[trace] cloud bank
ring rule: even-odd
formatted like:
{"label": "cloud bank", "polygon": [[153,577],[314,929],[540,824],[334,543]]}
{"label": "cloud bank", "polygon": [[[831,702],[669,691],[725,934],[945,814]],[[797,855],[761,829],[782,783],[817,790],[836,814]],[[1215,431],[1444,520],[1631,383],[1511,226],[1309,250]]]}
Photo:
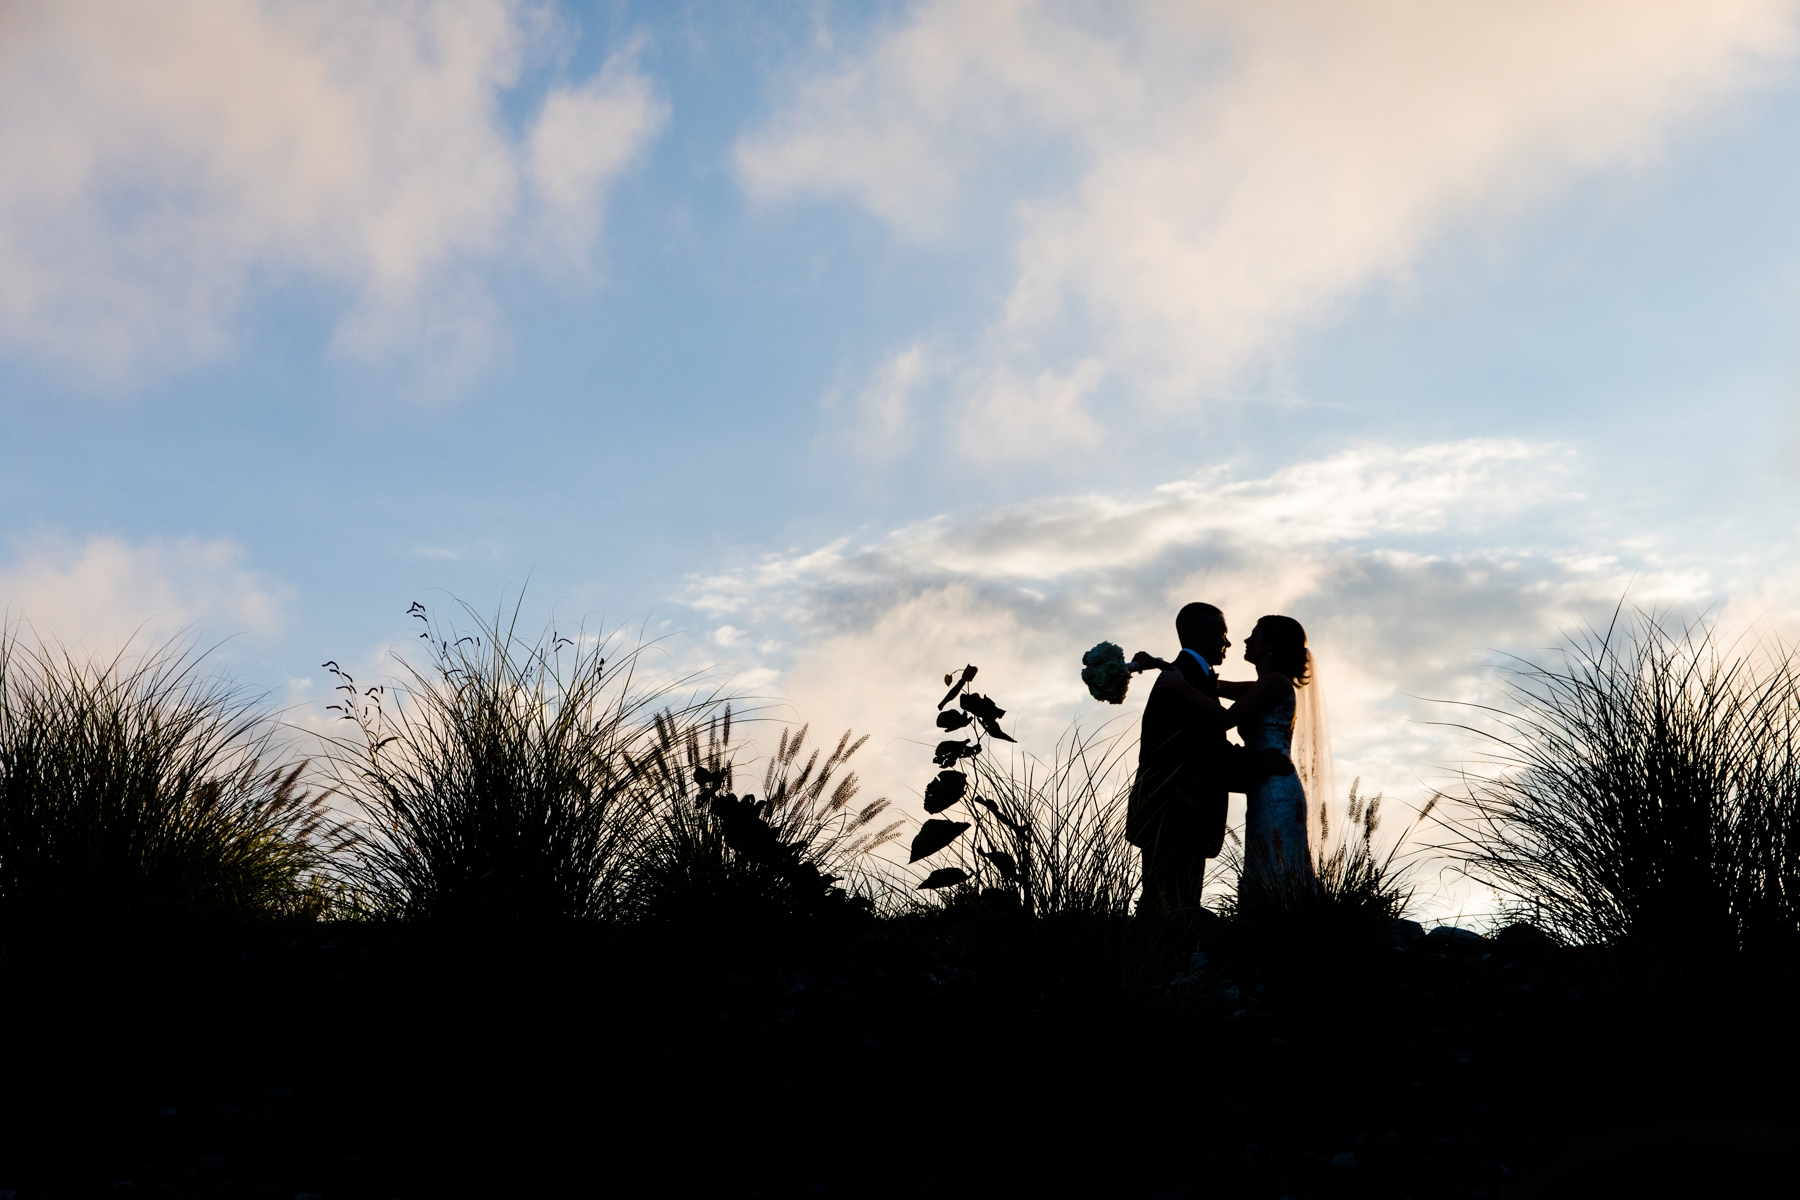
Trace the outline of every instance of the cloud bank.
{"label": "cloud bank", "polygon": [[1020,0],[976,6],[925,0],[862,48],[819,63],[772,118],[740,139],[735,160],[746,193],[764,204],[838,198],[863,208],[906,238],[928,244],[965,225],[970,208],[998,195],[1010,206],[1011,286],[985,330],[926,371],[905,346],[875,376],[864,399],[866,445],[890,445],[907,387],[935,375],[995,416],[1035,420],[1031,439],[958,443],[975,459],[1030,458],[1093,445],[1103,436],[1091,413],[1113,383],[1149,409],[1185,409],[1277,361],[1294,336],[1376,281],[1402,279],[1437,238],[1454,226],[1503,219],[1582,175],[1653,159],[1673,132],[1773,77],[1795,56],[1797,7],[1792,1],[1504,3],[1482,0],[1400,0],[1351,6],[1318,0],[1119,5]]}
{"label": "cloud bank", "polygon": [[300,278],[346,296],[335,348],[356,355],[410,355],[447,385],[479,365],[501,333],[477,267],[527,246],[561,269],[586,270],[609,189],[662,127],[669,111],[626,47],[589,81],[552,88],[521,136],[508,131],[498,101],[518,81],[530,42],[520,6],[507,2],[271,5],[235,0],[196,6],[128,0],[120,3],[23,3],[0,8],[0,240],[0,342],[114,385],[221,353],[232,340],[247,291]]}
{"label": "cloud bank", "polygon": [[135,543],[102,535],[78,544],[59,537],[40,537],[17,546],[9,562],[0,563],[0,605],[9,625],[21,623],[36,637],[99,653],[115,651],[137,639],[146,646],[195,629],[208,640],[244,633],[267,637],[281,631],[290,588],[279,580],[244,566],[242,548],[233,542],[180,538]]}
{"label": "cloud bank", "polygon": [[[1464,737],[1429,722],[1457,719],[1453,710],[1426,701],[1482,699],[1495,681],[1496,652],[1537,653],[1587,622],[1604,621],[1628,589],[1633,602],[1696,610],[1712,602],[1720,581],[1650,543],[1625,553],[1592,532],[1593,502],[1576,490],[1581,461],[1560,446],[1478,439],[1413,447],[1370,445],[1252,479],[1221,469],[1131,495],[1071,495],[912,525],[872,539],[765,557],[736,570],[690,580],[684,599],[721,633],[708,648],[721,665],[756,675],[757,687],[790,701],[802,720],[875,734],[862,767],[869,791],[916,808],[918,791],[929,777],[930,718],[946,671],[973,661],[1027,750],[1043,756],[1073,720],[1091,728],[1109,720],[1133,736],[1147,687],[1138,683],[1122,709],[1093,702],[1079,680],[1080,655],[1102,639],[1168,656],[1176,651],[1172,617],[1182,604],[1199,598],[1222,606],[1239,643],[1260,615],[1285,612],[1304,623],[1318,659],[1335,741],[1340,788],[1356,777],[1404,806],[1421,804],[1470,751]],[[1253,675],[1234,647],[1224,674],[1235,679]]]}

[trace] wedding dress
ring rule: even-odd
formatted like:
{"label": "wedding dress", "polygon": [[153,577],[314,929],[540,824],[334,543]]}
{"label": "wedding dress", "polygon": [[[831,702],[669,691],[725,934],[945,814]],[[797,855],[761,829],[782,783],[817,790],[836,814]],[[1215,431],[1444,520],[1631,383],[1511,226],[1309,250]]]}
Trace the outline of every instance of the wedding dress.
{"label": "wedding dress", "polygon": [[[1240,731],[1246,746],[1255,749],[1277,749],[1295,759],[1296,774],[1266,776],[1252,783],[1248,792],[1244,842],[1244,875],[1270,881],[1283,877],[1296,882],[1310,882],[1314,877],[1308,822],[1308,782],[1318,789],[1330,786],[1320,776],[1317,751],[1322,732],[1307,725],[1308,744],[1299,757],[1293,757],[1297,694],[1291,689],[1268,710],[1253,717]],[[1314,692],[1316,681],[1301,691]]]}

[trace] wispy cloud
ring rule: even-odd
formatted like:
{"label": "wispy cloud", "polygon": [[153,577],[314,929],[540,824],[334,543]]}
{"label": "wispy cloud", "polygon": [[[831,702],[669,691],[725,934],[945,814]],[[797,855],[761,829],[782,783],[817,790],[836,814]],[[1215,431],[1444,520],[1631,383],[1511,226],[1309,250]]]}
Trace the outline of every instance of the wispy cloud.
{"label": "wispy cloud", "polygon": [[[1503,218],[1582,175],[1655,158],[1671,132],[1774,77],[1795,55],[1797,5],[1790,0],[1672,3],[1520,4],[1433,0],[1347,5],[1311,0],[1105,6],[1023,0],[977,6],[925,0],[865,46],[827,55],[793,86],[789,103],[737,144],[737,169],[747,193],[765,204],[837,197],[863,207],[908,239],[927,244],[966,226],[968,209],[998,197],[1010,208],[1012,288],[985,328],[939,370],[954,380],[952,402],[1039,417],[1028,438],[953,444],[976,458],[1042,457],[1093,444],[1103,378],[1149,409],[1186,408],[1278,359],[1292,338],[1376,280],[1402,278],[1436,239],[1457,225]],[[881,423],[893,427],[906,393],[876,382]]]}
{"label": "wispy cloud", "polygon": [[477,268],[526,244],[563,265],[586,266],[609,187],[660,129],[668,112],[628,46],[590,80],[552,88],[521,138],[500,117],[499,96],[517,83],[528,40],[518,5],[496,0],[454,5],[318,3],[274,6],[226,0],[202,6],[126,2],[12,5],[0,14],[0,234],[0,341],[116,385],[223,352],[232,339],[245,293],[255,279],[311,278],[351,294],[335,343],[345,354],[408,357],[450,387],[505,339]]}
{"label": "wispy cloud", "polygon": [[24,622],[40,637],[101,653],[120,649],[137,637],[150,644],[195,629],[210,639],[245,633],[266,637],[280,632],[292,588],[282,580],[245,566],[243,548],[231,541],[184,538],[132,542],[114,537],[93,537],[79,543],[47,534],[19,543],[8,560],[0,563],[0,608],[10,622]]}

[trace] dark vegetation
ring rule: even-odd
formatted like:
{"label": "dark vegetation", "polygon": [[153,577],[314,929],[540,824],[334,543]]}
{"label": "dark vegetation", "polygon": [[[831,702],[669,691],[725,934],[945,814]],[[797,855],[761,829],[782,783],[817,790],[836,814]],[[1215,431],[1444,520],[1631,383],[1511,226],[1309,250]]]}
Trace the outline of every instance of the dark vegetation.
{"label": "dark vegetation", "polygon": [[[1487,934],[1402,920],[1421,870],[1395,838],[1382,851],[1381,798],[1357,795],[1318,851],[1319,888],[1224,895],[1214,909],[1131,916],[1136,860],[1120,830],[1130,739],[1071,735],[1042,763],[1006,746],[1005,710],[955,675],[922,754],[928,822],[908,833],[847,769],[861,741],[783,730],[753,793],[738,795],[731,712],[721,698],[639,688],[631,651],[601,637],[523,639],[496,620],[460,636],[426,622],[423,664],[396,689],[341,678],[340,730],[307,764],[273,754],[274,722],[182,649],[95,665],[5,642],[0,660],[0,950],[6,1036],[0,1189],[20,1196],[863,1195],[1573,1196],[1731,1194],[1791,1157],[1796,837],[1790,734],[1800,706],[1785,659],[1734,660],[1647,621],[1521,676],[1490,769],[1421,818],[1453,832],[1454,860],[1511,896],[1515,919]],[[906,869],[866,853],[888,842],[911,849]]]}
{"label": "dark vegetation", "polygon": [[185,646],[97,663],[80,661],[58,647],[25,647],[12,632],[0,630],[0,928],[10,939],[39,934],[57,938],[145,925],[318,912],[323,874],[340,842],[317,793],[302,783],[303,765],[268,762],[271,724],[248,695],[199,673],[204,663]]}
{"label": "dark vegetation", "polygon": [[1526,665],[1513,675],[1508,704],[1485,735],[1493,741],[1492,768],[1467,787],[1454,850],[1534,922],[1572,944],[1628,944],[1793,966],[1800,927],[1800,676],[1789,652],[1730,657],[1699,627],[1675,632],[1647,618],[1630,631],[1615,628],[1574,643],[1554,666]]}

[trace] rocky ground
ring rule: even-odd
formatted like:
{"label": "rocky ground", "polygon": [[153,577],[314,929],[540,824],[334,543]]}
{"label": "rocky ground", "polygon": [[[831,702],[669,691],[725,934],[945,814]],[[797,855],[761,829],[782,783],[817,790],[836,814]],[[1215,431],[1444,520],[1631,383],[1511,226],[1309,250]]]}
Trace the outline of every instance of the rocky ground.
{"label": "rocky ground", "polygon": [[4,965],[6,1051],[0,1197],[383,1197],[650,1194],[740,1196],[1024,1195],[1402,1197],[1718,1194],[1793,1160],[1791,987],[1753,972],[1640,962],[1552,947],[1518,929],[1497,940],[1406,925],[1350,944],[1274,944],[1250,927],[1191,915],[1160,922],[1034,922],[999,912],[923,919],[619,930],[535,945],[516,938],[442,941],[374,925],[270,926],[13,955]]}

